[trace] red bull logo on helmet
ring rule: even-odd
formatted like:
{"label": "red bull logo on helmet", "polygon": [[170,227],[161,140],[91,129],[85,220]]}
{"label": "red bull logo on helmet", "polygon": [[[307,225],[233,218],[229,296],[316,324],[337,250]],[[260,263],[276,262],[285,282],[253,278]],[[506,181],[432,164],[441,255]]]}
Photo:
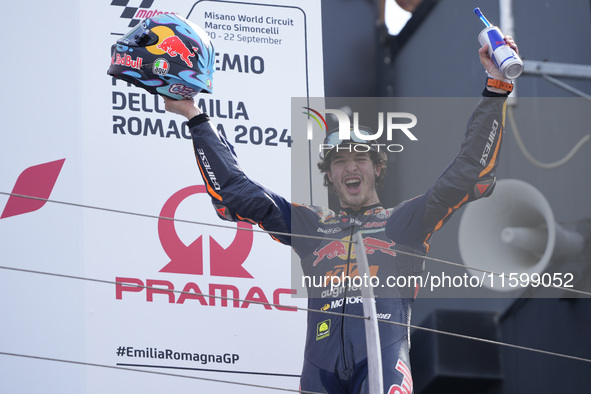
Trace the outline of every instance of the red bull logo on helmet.
{"label": "red bull logo on helmet", "polygon": [[142,66],[143,60],[140,56],[135,59],[133,59],[130,55],[124,54],[125,55],[117,54],[113,56],[111,61],[111,65],[119,65],[128,67],[136,69],[140,69]]}
{"label": "red bull logo on helmet", "polygon": [[[346,260],[348,256],[349,246],[351,248],[350,255],[351,259],[356,258],[355,247],[350,241],[350,235],[341,239],[330,242],[313,253],[316,257],[313,263],[313,267],[317,265],[326,258],[330,260],[337,257],[343,260]],[[377,251],[392,256],[396,256],[395,250],[390,249],[395,245],[395,241],[386,241],[370,237],[366,237],[364,240],[364,245],[365,253],[369,255],[373,254]]]}
{"label": "red bull logo on helmet", "polygon": [[179,37],[175,36],[170,36],[163,40],[157,47],[157,48],[162,50],[166,52],[169,56],[174,57],[179,56],[185,63],[189,67],[193,66],[192,62],[190,58],[195,56],[195,54],[199,52],[199,48],[192,47],[193,52],[185,45]]}

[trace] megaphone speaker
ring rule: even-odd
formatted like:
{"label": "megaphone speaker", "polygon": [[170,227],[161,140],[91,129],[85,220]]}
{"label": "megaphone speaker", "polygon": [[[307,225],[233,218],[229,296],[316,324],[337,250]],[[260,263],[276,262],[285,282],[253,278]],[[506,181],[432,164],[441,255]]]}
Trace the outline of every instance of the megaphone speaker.
{"label": "megaphone speaker", "polygon": [[[581,234],[565,229],[556,222],[551,207],[540,191],[528,183],[514,179],[498,180],[493,193],[490,197],[477,200],[467,205],[461,219],[459,229],[459,249],[462,260],[472,275],[482,276],[482,271],[490,271],[498,273],[527,273],[543,273],[551,262],[571,259],[580,255],[583,250],[585,241]],[[504,291],[515,290],[511,287],[492,286],[485,280],[483,285],[495,290]]]}

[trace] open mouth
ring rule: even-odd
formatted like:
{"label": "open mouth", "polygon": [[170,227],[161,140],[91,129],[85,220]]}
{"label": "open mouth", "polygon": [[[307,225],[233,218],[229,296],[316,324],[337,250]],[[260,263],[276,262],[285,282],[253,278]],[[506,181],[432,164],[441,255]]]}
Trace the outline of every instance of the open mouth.
{"label": "open mouth", "polygon": [[349,177],[351,178],[347,178],[344,180],[344,184],[347,190],[351,193],[356,193],[359,191],[361,184],[361,178],[357,177]]}

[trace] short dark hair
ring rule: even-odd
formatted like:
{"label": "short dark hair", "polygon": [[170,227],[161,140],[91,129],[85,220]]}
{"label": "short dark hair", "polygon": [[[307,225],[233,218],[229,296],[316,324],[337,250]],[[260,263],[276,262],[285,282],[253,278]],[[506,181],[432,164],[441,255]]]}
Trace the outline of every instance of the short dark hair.
{"label": "short dark hair", "polygon": [[[370,150],[366,153],[368,153],[374,165],[380,168],[380,174],[376,178],[375,185],[376,183],[376,189],[380,189],[383,185],[385,180],[386,174],[388,157],[385,151],[378,151]],[[330,168],[331,163],[334,156],[333,152],[329,152],[323,159],[317,163],[317,165],[321,173],[324,173],[324,177],[323,182],[324,186],[327,186],[330,192],[336,192],[332,183],[329,179],[327,172]]]}

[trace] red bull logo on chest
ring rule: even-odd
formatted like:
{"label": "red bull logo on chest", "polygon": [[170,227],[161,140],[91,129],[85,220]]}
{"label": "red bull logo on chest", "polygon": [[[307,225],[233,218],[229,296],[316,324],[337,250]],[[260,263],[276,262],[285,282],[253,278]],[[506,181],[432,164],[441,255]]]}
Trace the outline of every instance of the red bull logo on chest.
{"label": "red bull logo on chest", "polygon": [[[347,260],[348,256],[352,259],[356,259],[355,246],[350,240],[350,235],[339,240],[332,241],[313,252],[316,257],[313,263],[313,267],[317,265],[326,258],[331,260],[337,257],[342,260]],[[395,244],[395,242],[382,240],[370,237],[366,237],[364,240],[364,245],[365,253],[369,255],[373,254],[377,251],[392,256],[396,256],[395,251],[391,249]]]}

